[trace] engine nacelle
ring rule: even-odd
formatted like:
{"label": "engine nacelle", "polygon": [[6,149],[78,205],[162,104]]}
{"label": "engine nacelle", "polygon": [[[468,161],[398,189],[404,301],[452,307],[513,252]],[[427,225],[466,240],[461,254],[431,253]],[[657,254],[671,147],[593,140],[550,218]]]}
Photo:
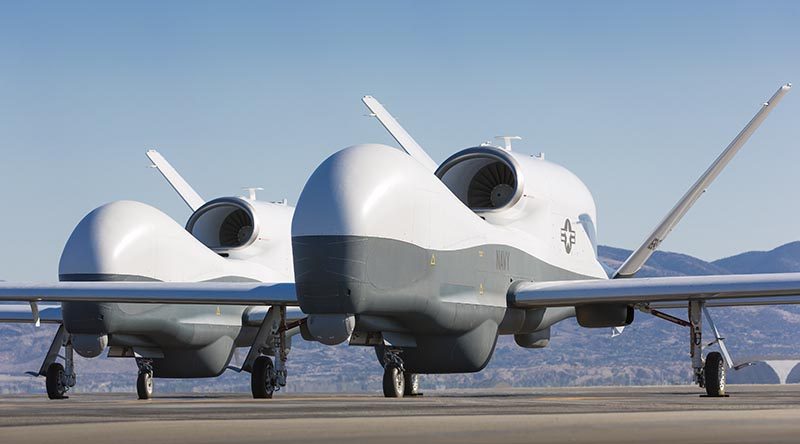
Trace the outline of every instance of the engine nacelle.
{"label": "engine nacelle", "polygon": [[[568,233],[579,230],[585,232],[589,242],[579,242],[578,249],[589,247],[585,252],[593,254],[596,247],[596,213],[594,200],[585,184],[567,169],[540,156],[532,156],[491,146],[482,146],[465,149],[455,154],[442,163],[435,173],[462,203],[488,222],[497,225],[514,225],[529,233],[557,233],[563,228]],[[571,252],[574,242],[569,242],[567,254]]]}
{"label": "engine nacelle", "polygon": [[186,225],[186,230],[207,247],[224,257],[254,261],[291,276],[293,267],[291,256],[290,232],[293,209],[285,204],[264,202],[235,197],[224,197],[209,201],[191,215]]}

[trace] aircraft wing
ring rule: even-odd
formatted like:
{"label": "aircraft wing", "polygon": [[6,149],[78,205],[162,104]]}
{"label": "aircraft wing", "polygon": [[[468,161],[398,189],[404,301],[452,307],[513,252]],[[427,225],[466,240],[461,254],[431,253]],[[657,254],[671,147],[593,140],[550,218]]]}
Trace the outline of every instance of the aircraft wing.
{"label": "aircraft wing", "polygon": [[706,301],[706,306],[722,306],[800,304],[800,273],[777,273],[769,274],[694,276],[564,281],[532,283],[528,282],[521,283],[511,289],[508,296],[509,306],[520,308],[535,308],[584,305],[589,304],[649,304],[655,308],[687,307],[687,301],[698,300]]}
{"label": "aircraft wing", "polygon": [[613,278],[631,278],[637,273],[695,203],[706,191],[711,184],[743,146],[775,107],[791,88],[791,84],[785,84],[779,88],[768,101],[763,103],[761,108],[756,114],[712,164],[678,202],[649,236],[625,261],[615,273]]}
{"label": "aircraft wing", "polygon": [[167,282],[62,282],[46,284],[27,284],[0,282],[0,301],[53,302],[106,302],[129,303],[192,304],[227,305],[282,305],[293,306],[298,305],[294,283],[270,283],[212,282],[181,283]]}
{"label": "aircraft wing", "polygon": [[415,159],[432,172],[436,171],[438,165],[428,154],[399,123],[384,107],[381,103],[371,96],[363,96],[362,101],[368,108],[374,117],[376,117],[383,126],[398,143],[405,152]]}

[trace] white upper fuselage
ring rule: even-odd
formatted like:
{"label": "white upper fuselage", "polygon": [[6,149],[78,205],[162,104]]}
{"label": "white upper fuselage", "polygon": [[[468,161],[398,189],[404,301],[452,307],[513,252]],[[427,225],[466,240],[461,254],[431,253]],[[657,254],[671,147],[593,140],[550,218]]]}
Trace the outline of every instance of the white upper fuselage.
{"label": "white upper fuselage", "polygon": [[247,245],[225,251],[213,249],[161,211],[148,205],[132,201],[118,201],[101,206],[87,215],[73,231],[62,253],[58,275],[67,280],[125,279],[152,280],[168,282],[194,282],[224,279],[231,280],[243,279],[265,282],[291,282],[293,278],[293,264],[291,259],[290,228],[293,208],[288,206],[228,197],[226,200],[252,209],[257,229]]}
{"label": "white upper fuselage", "polygon": [[[516,248],[548,264],[586,277],[605,278],[606,274],[596,257],[595,230],[596,211],[592,196],[582,182],[565,168],[546,160],[488,147],[481,148],[500,151],[512,157],[525,181],[520,198],[508,208],[486,211],[470,209],[444,182],[414,159],[401,151],[384,145],[366,144],[347,148],[335,154],[323,164],[332,175],[347,170],[347,177],[328,177],[312,176],[301,197],[306,206],[298,209],[292,228],[292,236],[347,235],[383,238],[407,242],[429,250],[448,251],[490,244],[504,245]],[[337,184],[327,193],[315,195],[315,179],[326,187]],[[571,245],[568,253],[561,236],[566,220],[570,221],[566,236]],[[304,209],[313,209],[320,217],[303,214]],[[336,163],[347,164],[347,168],[338,168]],[[574,234],[574,243],[570,238]]]}

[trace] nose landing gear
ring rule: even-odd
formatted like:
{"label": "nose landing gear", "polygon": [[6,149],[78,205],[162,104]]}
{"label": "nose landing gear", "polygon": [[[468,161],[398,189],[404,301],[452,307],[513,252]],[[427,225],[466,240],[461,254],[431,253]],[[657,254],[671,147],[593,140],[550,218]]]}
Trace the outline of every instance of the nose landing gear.
{"label": "nose landing gear", "polygon": [[419,375],[417,374],[405,372],[404,375],[404,396],[420,396],[423,394],[419,392]]}
{"label": "nose landing gear", "polygon": [[404,373],[401,367],[400,367],[395,364],[387,364],[384,370],[383,383],[383,392],[385,397],[390,398],[400,398],[404,396],[405,392],[405,382]]}
{"label": "nose landing gear", "polygon": [[152,398],[154,390],[153,376],[152,361],[148,359],[139,358],[135,359],[139,370],[137,378],[137,391],[138,399],[143,400],[148,400]]}
{"label": "nose landing gear", "polygon": [[384,351],[383,364],[384,362],[383,393],[386,398],[401,398],[405,396],[419,396],[423,395],[419,391],[419,375],[405,371],[402,358],[400,357],[401,349],[392,348],[386,347]]}

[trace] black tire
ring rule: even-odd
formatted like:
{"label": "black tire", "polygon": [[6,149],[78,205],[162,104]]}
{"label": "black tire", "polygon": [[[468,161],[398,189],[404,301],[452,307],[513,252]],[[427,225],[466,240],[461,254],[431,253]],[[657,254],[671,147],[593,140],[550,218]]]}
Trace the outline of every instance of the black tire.
{"label": "black tire", "polygon": [[713,397],[720,397],[725,395],[726,376],[725,375],[725,364],[721,354],[718,352],[712,352],[707,355],[704,367],[704,372],[705,388],[708,396]]}
{"label": "black tire", "polygon": [[145,372],[139,372],[137,379],[137,392],[139,400],[148,400],[152,398],[154,390],[153,376],[152,372]]}
{"label": "black tire", "polygon": [[414,373],[404,372],[404,395],[409,396],[413,396],[419,394],[419,375]]}
{"label": "black tire", "polygon": [[383,385],[383,392],[385,397],[390,398],[399,398],[403,397],[405,389],[405,379],[402,371],[395,365],[390,365],[384,368]]}
{"label": "black tire", "polygon": [[275,387],[275,375],[273,361],[267,356],[260,356],[255,360],[251,374],[251,391],[254,399],[272,399]]}
{"label": "black tire", "polygon": [[48,366],[46,374],[46,386],[47,394],[49,399],[65,399],[64,393],[65,395],[67,388],[64,383],[64,367],[59,363],[53,363]]}

